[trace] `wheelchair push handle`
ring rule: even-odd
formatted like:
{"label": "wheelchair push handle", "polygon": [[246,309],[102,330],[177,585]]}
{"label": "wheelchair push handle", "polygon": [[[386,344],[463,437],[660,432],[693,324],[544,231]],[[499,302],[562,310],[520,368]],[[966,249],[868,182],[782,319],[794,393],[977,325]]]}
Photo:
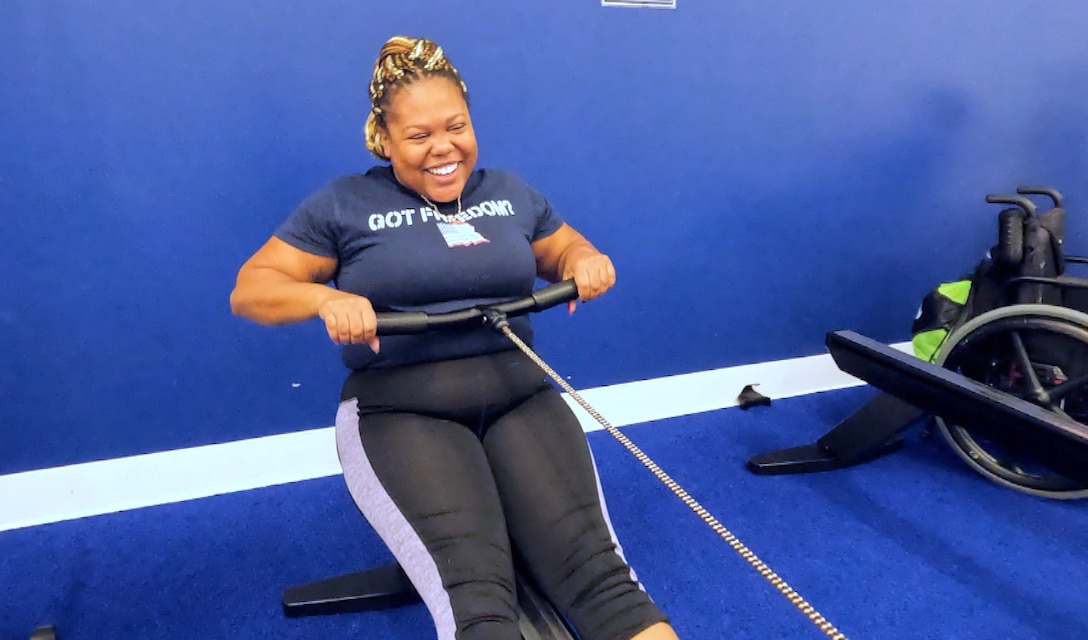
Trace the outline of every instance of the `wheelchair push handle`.
{"label": "wheelchair push handle", "polygon": [[1053,208],[1062,208],[1062,195],[1058,190],[1044,186],[1022,186],[1017,188],[1017,193],[1023,195],[1043,195],[1049,197],[1053,202]]}
{"label": "wheelchair push handle", "polygon": [[1026,214],[1030,215],[1034,214],[1036,207],[1030,200],[1023,196],[1011,195],[1001,195],[990,194],[985,197],[987,203],[1013,204],[1023,210]]}
{"label": "wheelchair push handle", "polygon": [[384,336],[418,334],[433,330],[468,325],[474,323],[482,324],[496,314],[509,317],[542,311],[577,298],[578,290],[573,280],[566,280],[542,288],[523,298],[505,302],[440,313],[414,312],[377,312],[377,335]]}

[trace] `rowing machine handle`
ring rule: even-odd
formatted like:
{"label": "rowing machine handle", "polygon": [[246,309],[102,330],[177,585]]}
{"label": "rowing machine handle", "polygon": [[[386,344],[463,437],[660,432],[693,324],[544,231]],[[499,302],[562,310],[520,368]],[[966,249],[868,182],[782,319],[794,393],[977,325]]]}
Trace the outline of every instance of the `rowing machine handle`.
{"label": "rowing machine handle", "polygon": [[[465,309],[436,314],[429,314],[425,312],[385,312],[377,313],[377,335],[382,336],[420,334],[430,330],[465,324],[482,319],[484,307],[471,307]],[[540,289],[524,298],[507,302],[487,306],[509,316],[517,316],[532,312],[542,311],[577,298],[578,294],[577,287],[573,280],[566,280]]]}

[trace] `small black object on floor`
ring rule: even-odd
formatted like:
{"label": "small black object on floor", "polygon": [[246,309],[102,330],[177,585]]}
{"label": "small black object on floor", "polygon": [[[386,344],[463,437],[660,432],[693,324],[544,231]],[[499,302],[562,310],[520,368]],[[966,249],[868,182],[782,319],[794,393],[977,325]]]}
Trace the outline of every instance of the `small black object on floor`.
{"label": "small black object on floor", "polygon": [[738,405],[742,410],[746,410],[751,407],[756,406],[771,406],[771,399],[755,391],[754,387],[759,385],[750,384],[745,386],[737,399]]}

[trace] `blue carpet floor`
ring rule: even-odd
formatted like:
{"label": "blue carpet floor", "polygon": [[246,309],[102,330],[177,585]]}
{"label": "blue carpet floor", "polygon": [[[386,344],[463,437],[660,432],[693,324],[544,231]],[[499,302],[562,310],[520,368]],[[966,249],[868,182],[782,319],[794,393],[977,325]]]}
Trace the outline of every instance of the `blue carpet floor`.
{"label": "blue carpet floor", "polygon": [[[938,438],[922,439],[915,429],[903,450],[864,466],[822,474],[758,478],[743,466],[750,455],[813,441],[873,395],[871,389],[857,388],[785,400],[747,411],[732,409],[628,427],[623,431],[842,632],[852,639],[1088,639],[1088,505],[1034,498],[992,484],[968,469]],[[338,476],[178,504],[0,533],[0,639],[25,639],[38,624],[55,624],[60,640],[155,639],[409,639],[430,637],[429,617],[420,604],[389,611],[287,620],[278,609],[283,587],[383,563],[391,559],[357,513]],[[684,640],[824,637],[817,629],[605,432],[590,433],[614,523],[626,552],[649,592],[668,612]]]}

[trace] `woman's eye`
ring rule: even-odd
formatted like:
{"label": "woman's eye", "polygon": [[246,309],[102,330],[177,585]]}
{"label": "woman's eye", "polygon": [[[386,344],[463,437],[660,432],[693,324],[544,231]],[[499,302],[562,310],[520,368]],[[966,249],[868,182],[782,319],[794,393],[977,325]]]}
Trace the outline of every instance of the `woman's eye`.
{"label": "woman's eye", "polygon": [[411,141],[412,140],[422,140],[426,138],[428,134],[422,133],[420,133],[410,136]]}
{"label": "woman's eye", "polygon": [[459,131],[463,130],[466,126],[462,123],[452,125],[449,130],[452,131]]}

